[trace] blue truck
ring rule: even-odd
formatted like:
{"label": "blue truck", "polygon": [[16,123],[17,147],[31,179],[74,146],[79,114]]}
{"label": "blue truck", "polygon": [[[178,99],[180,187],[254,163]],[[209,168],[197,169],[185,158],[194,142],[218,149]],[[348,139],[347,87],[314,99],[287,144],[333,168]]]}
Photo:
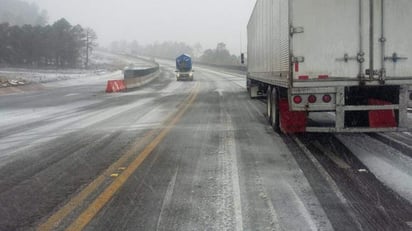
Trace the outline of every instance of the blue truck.
{"label": "blue truck", "polygon": [[176,58],[176,77],[177,81],[184,80],[188,80],[193,81],[194,76],[193,74],[194,70],[192,68],[192,60],[190,56],[186,54],[182,54]]}

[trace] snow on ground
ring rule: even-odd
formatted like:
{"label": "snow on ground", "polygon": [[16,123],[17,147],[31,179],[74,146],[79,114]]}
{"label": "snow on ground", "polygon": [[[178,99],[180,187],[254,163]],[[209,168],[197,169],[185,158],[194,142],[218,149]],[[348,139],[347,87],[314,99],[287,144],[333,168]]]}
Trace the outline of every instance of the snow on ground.
{"label": "snow on ground", "polygon": [[98,75],[90,75],[84,78],[70,78],[65,80],[49,82],[48,83],[44,83],[43,86],[48,87],[65,87],[69,86],[88,85],[98,84],[101,85],[105,85],[106,81],[109,80],[118,80],[123,79],[123,75],[121,70],[117,71],[105,73],[102,73]]}
{"label": "snow on ground", "polygon": [[34,122],[42,120],[50,120],[56,118],[57,115],[66,115],[79,109],[93,104],[98,103],[98,101],[94,100],[90,100],[86,101],[82,101],[60,106],[44,107],[29,108],[29,109],[25,108],[13,109],[8,108],[6,109],[0,109],[0,127],[5,130],[9,126],[13,126],[20,125],[31,122]]}
{"label": "snow on ground", "polygon": [[[7,162],[6,158],[13,156],[13,153],[23,150],[29,150],[33,145],[37,145],[65,135],[71,132],[77,131],[117,116],[129,110],[134,107],[138,107],[153,101],[153,98],[146,98],[127,105],[105,108],[93,111],[87,111],[79,112],[79,108],[89,105],[98,103],[100,100],[82,102],[68,106],[56,107],[47,107],[37,111],[31,112],[25,109],[19,110],[8,111],[5,117],[9,119],[3,123],[14,125],[18,124],[22,125],[27,121],[33,122],[40,121],[47,121],[47,124],[26,129],[4,137],[0,141],[0,159],[2,159],[1,166]],[[162,116],[165,112],[156,108],[156,115],[151,114],[151,120],[156,119],[161,120]],[[23,116],[15,116],[11,117],[10,115],[14,115],[24,113]],[[111,131],[119,128],[110,128]],[[106,129],[98,127],[94,129]],[[152,124],[157,121],[150,121]]]}
{"label": "snow on ground", "polygon": [[44,83],[57,81],[62,80],[84,78],[99,75],[105,74],[107,72],[104,70],[91,70],[69,69],[65,70],[47,69],[35,69],[13,68],[0,68],[0,76],[9,80],[24,80],[29,83]]}
{"label": "snow on ground", "polygon": [[412,202],[412,158],[409,157],[375,139],[363,134],[341,134],[335,136],[353,152],[362,162],[379,180],[409,201]]}
{"label": "snow on ground", "polygon": [[127,66],[143,67],[144,68],[153,67],[155,63],[147,61],[146,61],[136,57],[126,54],[117,54],[109,53],[101,51],[95,51],[93,57],[93,63],[97,66],[108,64],[114,65],[119,68],[123,69]]}
{"label": "snow on ground", "polygon": [[123,70],[127,66],[141,67],[144,68],[153,66],[154,64],[131,56],[114,54],[104,52],[100,51],[96,51],[91,58],[91,68],[87,70],[85,69],[43,69],[21,68],[0,68],[0,88],[21,85],[26,85],[32,83],[41,83],[41,84],[66,80],[83,80],[91,78],[106,77],[111,74],[115,74],[117,78],[115,79],[119,79],[119,70]]}

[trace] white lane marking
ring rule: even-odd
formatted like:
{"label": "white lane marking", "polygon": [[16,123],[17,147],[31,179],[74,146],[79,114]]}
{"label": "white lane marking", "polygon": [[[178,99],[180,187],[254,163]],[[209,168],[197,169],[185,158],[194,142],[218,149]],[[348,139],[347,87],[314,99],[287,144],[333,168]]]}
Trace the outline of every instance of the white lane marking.
{"label": "white lane marking", "polygon": [[79,95],[79,93],[69,93],[71,94],[66,94],[65,97],[67,97]]}
{"label": "white lane marking", "polygon": [[[300,228],[294,226],[295,229],[304,230],[333,230],[332,226],[318,199],[314,194],[306,178],[301,171],[293,157],[290,157],[293,159],[288,159],[287,164],[294,169],[299,169],[299,175],[297,172],[293,182],[284,179],[280,180],[276,179],[276,188],[266,188],[261,175],[265,175],[265,173],[261,174],[257,170],[256,175],[256,180],[260,198],[262,199],[266,206],[271,224],[267,229],[276,230],[287,230],[285,226],[289,225],[281,223],[281,219],[285,218],[283,208],[277,206],[292,206],[300,215],[292,221],[295,225],[298,218],[308,222],[302,222]],[[253,103],[247,100],[248,107],[244,107],[252,118],[261,113],[261,109],[259,104],[265,105],[262,101],[256,101]],[[275,200],[278,198],[283,197],[282,193],[286,193],[291,196],[292,201],[285,202],[283,203]],[[236,83],[227,81],[233,92],[238,92],[239,90]],[[268,193],[274,194],[272,190],[277,191],[280,195],[275,194],[270,197]],[[278,184],[286,185],[282,187]],[[265,185],[269,185],[267,181]]]}
{"label": "white lane marking", "polygon": [[169,206],[171,202],[171,200],[173,193],[176,181],[177,175],[179,168],[177,168],[176,171],[169,184],[163,200],[163,202],[159,216],[157,224],[156,230],[159,230],[165,208]]}
{"label": "white lane marking", "polygon": [[275,231],[281,230],[285,230],[283,229],[282,229],[280,224],[279,217],[275,209],[272,201],[268,195],[269,195],[267,191],[266,187],[265,187],[261,177],[258,175],[256,181],[259,187],[260,187],[259,190],[260,191],[259,195],[264,201],[269,210],[270,214],[271,222],[272,227],[273,225],[273,229],[271,230],[277,230]]}
{"label": "white lane marking", "polygon": [[296,137],[291,138],[295,141],[305,154],[311,161],[314,165],[318,171],[323,177],[337,196],[353,220],[356,224],[359,230],[362,230],[362,227],[354,213],[352,211],[350,207],[349,203],[344,196],[333,179],[321,165],[306,146]]}
{"label": "white lane marking", "polygon": [[236,223],[236,230],[241,231],[243,230],[243,222],[241,202],[240,188],[239,177],[238,163],[237,159],[235,143],[235,135],[233,131],[232,121],[229,114],[226,112],[225,114],[226,120],[225,122],[227,130],[226,143],[229,154],[232,161],[231,166],[232,164],[231,172],[233,192],[234,204],[234,208]]}
{"label": "white lane marking", "polygon": [[319,230],[315,224],[314,221],[309,213],[300,197],[297,194],[293,188],[288,182],[287,184],[286,184],[295,199],[296,204],[300,214],[303,216],[309,226],[310,230],[316,231]]}

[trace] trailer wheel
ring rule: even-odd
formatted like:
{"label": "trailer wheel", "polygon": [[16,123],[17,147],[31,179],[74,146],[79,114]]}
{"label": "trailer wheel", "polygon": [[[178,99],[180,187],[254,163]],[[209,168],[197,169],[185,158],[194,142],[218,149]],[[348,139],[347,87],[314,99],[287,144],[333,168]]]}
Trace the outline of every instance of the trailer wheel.
{"label": "trailer wheel", "polygon": [[271,124],[273,128],[276,132],[280,132],[280,128],[279,117],[280,113],[279,112],[279,98],[278,91],[276,87],[273,87],[271,91]]}
{"label": "trailer wheel", "polygon": [[268,86],[266,94],[267,96],[267,118],[270,124],[272,125],[272,87],[270,86]]}

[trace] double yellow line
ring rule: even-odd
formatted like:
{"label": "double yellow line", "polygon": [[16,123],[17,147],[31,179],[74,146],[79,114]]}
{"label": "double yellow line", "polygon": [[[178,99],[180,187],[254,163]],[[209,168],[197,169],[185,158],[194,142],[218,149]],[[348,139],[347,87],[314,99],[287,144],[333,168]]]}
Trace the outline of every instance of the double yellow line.
{"label": "double yellow line", "polygon": [[[135,142],[131,146],[122,156],[119,160],[114,163],[98,177],[60,209],[50,217],[43,223],[38,226],[36,230],[43,231],[48,231],[57,228],[62,221],[85,201],[106,179],[114,172],[123,166],[136,152],[140,147],[147,143],[149,143],[118,177],[104,189],[102,193],[97,196],[91,204],[70,224],[66,230],[70,231],[81,230],[92,220],[122,186],[165,137],[170,131],[179,121],[188,109],[194,102],[197,97],[199,90],[199,84],[197,83],[186,99],[182,102],[178,108],[178,111],[172,114],[165,120],[163,129],[155,129],[145,134],[144,138]],[[157,137],[153,138],[157,133]]]}

